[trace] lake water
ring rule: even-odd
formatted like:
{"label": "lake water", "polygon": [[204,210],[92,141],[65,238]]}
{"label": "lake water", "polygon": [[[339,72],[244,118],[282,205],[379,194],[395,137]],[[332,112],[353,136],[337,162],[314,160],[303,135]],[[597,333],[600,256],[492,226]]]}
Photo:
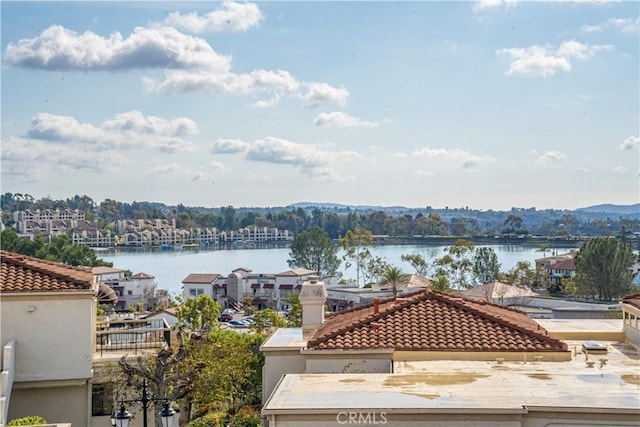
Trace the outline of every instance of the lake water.
{"label": "lake water", "polygon": [[[138,250],[119,250],[98,252],[98,256],[106,261],[113,262],[114,268],[131,270],[135,274],[143,272],[154,276],[159,289],[167,289],[171,295],[182,294],[182,282],[190,273],[216,273],[226,276],[233,270],[240,267],[246,267],[257,273],[279,273],[290,269],[287,263],[289,256],[289,247],[277,247],[275,248],[248,248],[205,250],[160,251],[156,249]],[[441,256],[446,246],[404,245],[384,245],[372,249],[373,253],[384,258],[393,265],[400,267],[407,273],[414,273],[413,267],[399,259],[402,255],[417,252],[422,254],[427,260],[430,252],[435,251],[437,257]],[[529,261],[534,267],[536,258],[542,258],[542,253],[535,247],[520,245],[489,245],[495,252],[501,265],[501,271],[509,271],[520,261]],[[345,279],[355,279],[355,268],[344,269],[344,261],[340,269]],[[568,246],[553,248],[558,253],[564,253],[574,248]],[[476,248],[484,246],[479,244]]]}

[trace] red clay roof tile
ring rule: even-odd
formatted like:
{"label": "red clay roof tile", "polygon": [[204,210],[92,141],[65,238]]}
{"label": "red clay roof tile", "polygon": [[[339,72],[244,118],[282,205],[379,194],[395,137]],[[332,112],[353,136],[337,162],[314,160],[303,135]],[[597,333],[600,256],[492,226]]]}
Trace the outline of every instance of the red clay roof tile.
{"label": "red clay roof tile", "polygon": [[6,251],[0,251],[0,292],[6,293],[27,292],[53,292],[87,290],[94,291],[94,276],[91,271],[78,267],[73,267]]}
{"label": "red clay roof tile", "polygon": [[307,344],[308,349],[357,349],[392,348],[396,350],[445,351],[569,351],[566,344],[551,336],[533,320],[520,311],[492,304],[467,300],[448,294],[427,290],[410,294],[405,297],[380,301],[377,314],[373,304],[328,315],[324,323]]}
{"label": "red clay roof tile", "polygon": [[634,293],[636,294],[631,294],[624,296],[622,302],[626,304],[628,304],[637,308],[640,308],[640,293]]}

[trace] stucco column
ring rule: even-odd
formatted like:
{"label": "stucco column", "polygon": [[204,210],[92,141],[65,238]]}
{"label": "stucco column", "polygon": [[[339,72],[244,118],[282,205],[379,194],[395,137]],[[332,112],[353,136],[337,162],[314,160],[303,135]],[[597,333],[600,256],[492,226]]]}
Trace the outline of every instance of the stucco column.
{"label": "stucco column", "polygon": [[299,299],[302,306],[302,321],[303,339],[309,339],[313,334],[324,322],[324,315],[325,311],[324,306],[328,295],[323,282],[316,276],[311,276],[309,280],[303,283],[300,292]]}

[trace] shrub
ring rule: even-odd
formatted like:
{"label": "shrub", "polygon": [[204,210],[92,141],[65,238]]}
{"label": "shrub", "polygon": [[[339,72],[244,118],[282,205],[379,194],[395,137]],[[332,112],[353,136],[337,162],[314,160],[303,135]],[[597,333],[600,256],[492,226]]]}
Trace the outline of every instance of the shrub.
{"label": "shrub", "polygon": [[13,426],[27,426],[42,425],[46,425],[47,421],[43,418],[39,416],[28,416],[22,418],[11,420],[7,425],[8,427]]}
{"label": "shrub", "polygon": [[191,421],[187,425],[187,427],[225,427],[227,424],[227,413],[222,411],[218,411],[220,412],[211,413],[204,416]]}

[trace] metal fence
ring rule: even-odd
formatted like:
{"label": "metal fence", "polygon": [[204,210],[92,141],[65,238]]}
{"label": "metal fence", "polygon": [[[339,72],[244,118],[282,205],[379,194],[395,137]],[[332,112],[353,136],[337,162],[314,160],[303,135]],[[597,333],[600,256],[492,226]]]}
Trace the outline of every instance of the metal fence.
{"label": "metal fence", "polygon": [[101,356],[106,352],[120,352],[133,350],[134,355],[141,350],[162,348],[170,346],[171,336],[171,331],[169,326],[164,318],[147,320],[143,319],[116,319],[105,322],[98,323],[96,334],[96,352],[99,352]]}

